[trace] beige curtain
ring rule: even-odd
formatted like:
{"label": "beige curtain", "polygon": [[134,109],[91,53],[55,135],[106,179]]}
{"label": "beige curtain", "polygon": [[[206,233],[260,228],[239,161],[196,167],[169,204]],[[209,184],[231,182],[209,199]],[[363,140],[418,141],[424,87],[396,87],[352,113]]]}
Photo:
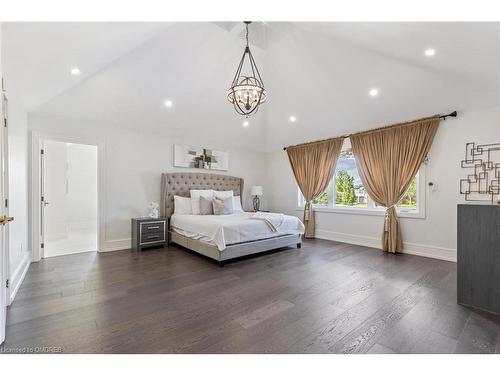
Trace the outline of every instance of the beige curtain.
{"label": "beige curtain", "polygon": [[369,196],[379,205],[386,207],[382,245],[384,251],[394,253],[402,251],[402,239],[395,207],[408,188],[426,156],[438,127],[440,121],[440,117],[433,117],[412,122],[355,134],[350,137],[353,153],[355,157],[360,177]]}
{"label": "beige curtain", "polygon": [[314,238],[315,234],[315,221],[313,208],[311,202],[320,194],[325,190],[332,178],[344,138],[340,137],[323,141],[287,147],[287,152],[291,166],[297,182],[306,202],[304,212],[305,238]]}

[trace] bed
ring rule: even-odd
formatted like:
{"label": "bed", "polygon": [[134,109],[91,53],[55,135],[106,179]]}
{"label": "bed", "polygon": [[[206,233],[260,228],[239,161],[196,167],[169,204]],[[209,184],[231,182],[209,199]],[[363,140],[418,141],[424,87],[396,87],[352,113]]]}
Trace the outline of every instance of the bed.
{"label": "bed", "polygon": [[[231,176],[206,173],[163,173],[161,180],[161,211],[162,217],[169,218],[170,241],[216,261],[222,266],[228,260],[290,246],[300,248],[303,229],[302,223],[294,216],[269,214],[270,220],[263,214],[264,218],[254,217],[255,213],[245,212],[238,212],[228,215],[180,215],[174,214],[174,195],[185,197],[190,197],[190,190],[197,189],[211,189],[217,191],[225,191],[232,190],[234,196],[242,197],[244,183],[243,179]],[[279,223],[278,230],[272,230]]]}

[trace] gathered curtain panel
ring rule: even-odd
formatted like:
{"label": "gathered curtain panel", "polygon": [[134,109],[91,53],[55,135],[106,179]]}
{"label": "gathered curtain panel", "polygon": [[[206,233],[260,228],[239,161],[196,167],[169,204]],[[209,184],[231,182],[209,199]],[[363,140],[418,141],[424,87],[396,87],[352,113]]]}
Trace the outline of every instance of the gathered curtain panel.
{"label": "gathered curtain panel", "polygon": [[386,208],[382,241],[382,249],[392,253],[401,252],[403,248],[403,241],[395,207],[405,193],[417,173],[429,150],[440,122],[440,117],[433,117],[411,122],[351,135],[350,139],[359,174],[367,193],[377,204]]}
{"label": "gathered curtain panel", "polygon": [[314,238],[315,234],[315,219],[312,201],[326,189],[332,178],[335,170],[335,166],[343,144],[344,137],[341,137],[317,142],[288,147],[287,152],[292,169],[298,185],[305,199],[304,216],[303,218],[305,227],[304,238]]}

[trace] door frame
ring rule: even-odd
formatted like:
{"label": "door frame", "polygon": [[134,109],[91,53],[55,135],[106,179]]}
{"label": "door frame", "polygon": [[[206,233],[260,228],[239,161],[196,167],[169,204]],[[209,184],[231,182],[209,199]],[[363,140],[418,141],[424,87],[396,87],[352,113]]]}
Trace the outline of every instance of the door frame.
{"label": "door frame", "polygon": [[105,215],[104,211],[105,203],[105,175],[104,171],[105,149],[105,144],[102,139],[80,136],[76,136],[34,131],[30,131],[30,179],[29,183],[30,189],[29,198],[30,228],[29,232],[30,242],[30,247],[32,250],[32,261],[37,262],[41,260],[43,256],[42,242],[41,215],[41,191],[42,193],[41,178],[42,167],[41,162],[41,153],[44,141],[47,140],[97,146],[97,218],[98,222],[97,227],[98,252],[104,251],[105,239]]}
{"label": "door frame", "polygon": [[[9,196],[8,194],[9,190],[8,147],[8,98],[5,90],[3,77],[0,76],[0,119],[1,121],[0,128],[0,215],[8,216],[9,212],[8,203]],[[6,319],[7,306],[11,303],[8,281],[10,277],[9,237],[9,223],[0,226],[0,305],[0,345],[5,339]],[[1,169],[4,166],[3,172]]]}

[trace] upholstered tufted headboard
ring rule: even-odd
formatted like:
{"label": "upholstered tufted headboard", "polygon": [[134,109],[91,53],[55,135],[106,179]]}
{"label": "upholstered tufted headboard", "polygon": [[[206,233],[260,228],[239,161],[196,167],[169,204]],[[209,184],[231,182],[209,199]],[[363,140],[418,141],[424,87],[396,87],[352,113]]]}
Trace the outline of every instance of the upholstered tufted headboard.
{"label": "upholstered tufted headboard", "polygon": [[205,173],[185,173],[180,172],[176,173],[163,173],[161,180],[161,216],[170,218],[174,211],[174,195],[189,197],[191,189],[211,189],[219,191],[233,190],[235,196],[239,196],[242,200],[244,180],[240,178],[224,175]]}

